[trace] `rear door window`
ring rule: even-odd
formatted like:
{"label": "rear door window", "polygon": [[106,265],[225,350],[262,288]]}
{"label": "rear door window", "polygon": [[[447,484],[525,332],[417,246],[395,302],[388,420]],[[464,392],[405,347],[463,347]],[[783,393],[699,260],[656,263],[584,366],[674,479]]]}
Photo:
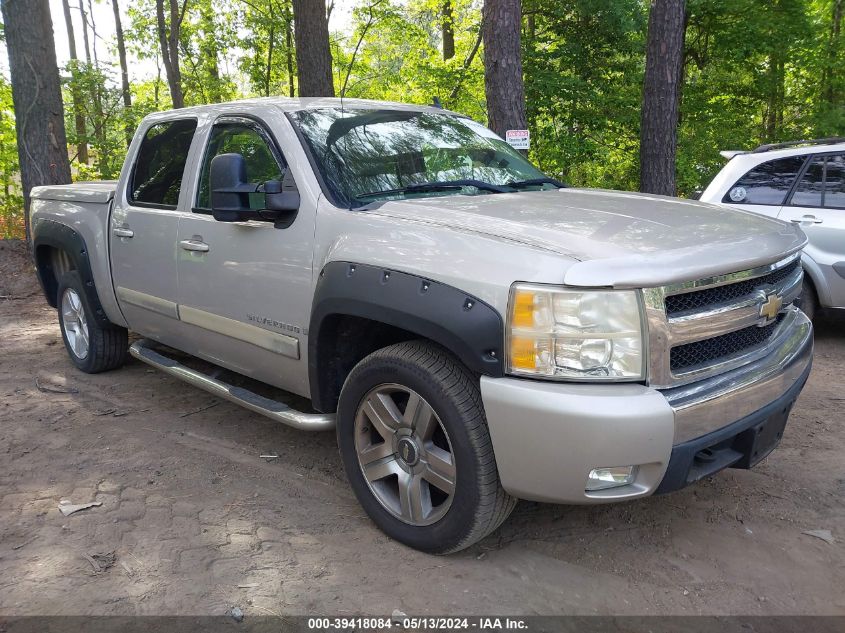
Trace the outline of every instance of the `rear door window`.
{"label": "rear door window", "polygon": [[817,157],[812,160],[798,184],[791,200],[791,206],[821,207],[823,198],[824,188],[825,157]]}
{"label": "rear door window", "polygon": [[802,177],[790,201],[790,206],[822,208],[845,208],[845,155],[840,154],[814,157]]}
{"label": "rear door window", "polygon": [[730,188],[721,201],[728,204],[749,204],[777,206],[782,205],[805,161],[805,156],[796,156],[769,161],[761,164],[749,171]]}
{"label": "rear door window", "polygon": [[825,171],[825,183],[823,203],[823,207],[845,208],[845,155],[829,155],[826,160]]}
{"label": "rear door window", "polygon": [[128,197],[131,203],[140,206],[149,206],[175,209],[178,201],[189,151],[198,122],[192,119],[171,121],[155,124],[148,129],[141,143],[131,177]]}

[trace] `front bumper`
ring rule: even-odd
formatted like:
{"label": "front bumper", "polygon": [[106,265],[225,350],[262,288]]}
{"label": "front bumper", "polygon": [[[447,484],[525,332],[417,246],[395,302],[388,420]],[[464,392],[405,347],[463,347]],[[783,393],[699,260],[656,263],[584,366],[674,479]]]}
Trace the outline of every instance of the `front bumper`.
{"label": "front bumper", "polygon": [[[663,391],[636,384],[589,385],[506,378],[481,378],[482,397],[503,488],[518,498],[544,502],[581,504],[616,501],[675,490],[726,467],[751,467],[777,444],[789,411],[809,376],[813,351],[812,326],[801,312],[787,341],[761,361],[700,383]],[[595,468],[638,465],[636,480],[629,485],[597,491],[586,491],[588,473]]]}
{"label": "front bumper", "polygon": [[662,494],[677,490],[728,467],[741,468],[751,468],[767,456],[780,440],[790,412],[808,378],[811,367],[807,366],[800,378],[781,396],[761,409],[725,427],[701,437],[678,444],[673,447],[668,466],[663,478],[655,493]]}

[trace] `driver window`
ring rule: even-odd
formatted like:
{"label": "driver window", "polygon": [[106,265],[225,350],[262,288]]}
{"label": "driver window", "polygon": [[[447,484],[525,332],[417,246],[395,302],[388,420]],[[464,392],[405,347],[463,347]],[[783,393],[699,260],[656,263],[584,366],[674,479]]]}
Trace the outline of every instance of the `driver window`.
{"label": "driver window", "polygon": [[[247,182],[261,184],[271,180],[282,180],[286,169],[277,158],[266,137],[255,125],[247,123],[221,123],[213,127],[204,158],[201,173],[195,213],[211,213],[211,195],[209,179],[210,163],[215,156],[226,153],[239,153],[245,158]],[[260,192],[249,194],[250,209],[256,210],[265,209],[265,194]]]}

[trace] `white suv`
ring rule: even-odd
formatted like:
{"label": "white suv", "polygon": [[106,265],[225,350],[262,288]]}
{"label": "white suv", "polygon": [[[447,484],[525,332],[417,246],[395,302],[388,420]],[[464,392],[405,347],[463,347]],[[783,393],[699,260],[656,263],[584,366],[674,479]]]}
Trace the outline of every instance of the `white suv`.
{"label": "white suv", "polygon": [[811,318],[819,306],[829,308],[845,308],[845,138],[830,138],[761,146],[752,151],[727,151],[720,153],[730,160],[699,198],[703,201],[745,210],[789,221],[800,226],[810,239],[802,258],[805,271],[802,308]]}

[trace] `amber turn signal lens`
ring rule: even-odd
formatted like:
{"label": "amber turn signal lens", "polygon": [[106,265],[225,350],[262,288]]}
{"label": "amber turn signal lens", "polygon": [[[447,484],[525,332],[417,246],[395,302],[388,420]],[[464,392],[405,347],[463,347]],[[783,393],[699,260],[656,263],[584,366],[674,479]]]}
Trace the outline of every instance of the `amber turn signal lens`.
{"label": "amber turn signal lens", "polygon": [[532,337],[523,337],[513,336],[511,340],[510,354],[511,366],[516,369],[527,370],[534,370],[536,367],[536,339]]}
{"label": "amber turn signal lens", "polygon": [[515,328],[532,328],[534,325],[535,301],[535,292],[523,290],[518,290],[514,293],[513,304],[513,315],[512,326]]}

